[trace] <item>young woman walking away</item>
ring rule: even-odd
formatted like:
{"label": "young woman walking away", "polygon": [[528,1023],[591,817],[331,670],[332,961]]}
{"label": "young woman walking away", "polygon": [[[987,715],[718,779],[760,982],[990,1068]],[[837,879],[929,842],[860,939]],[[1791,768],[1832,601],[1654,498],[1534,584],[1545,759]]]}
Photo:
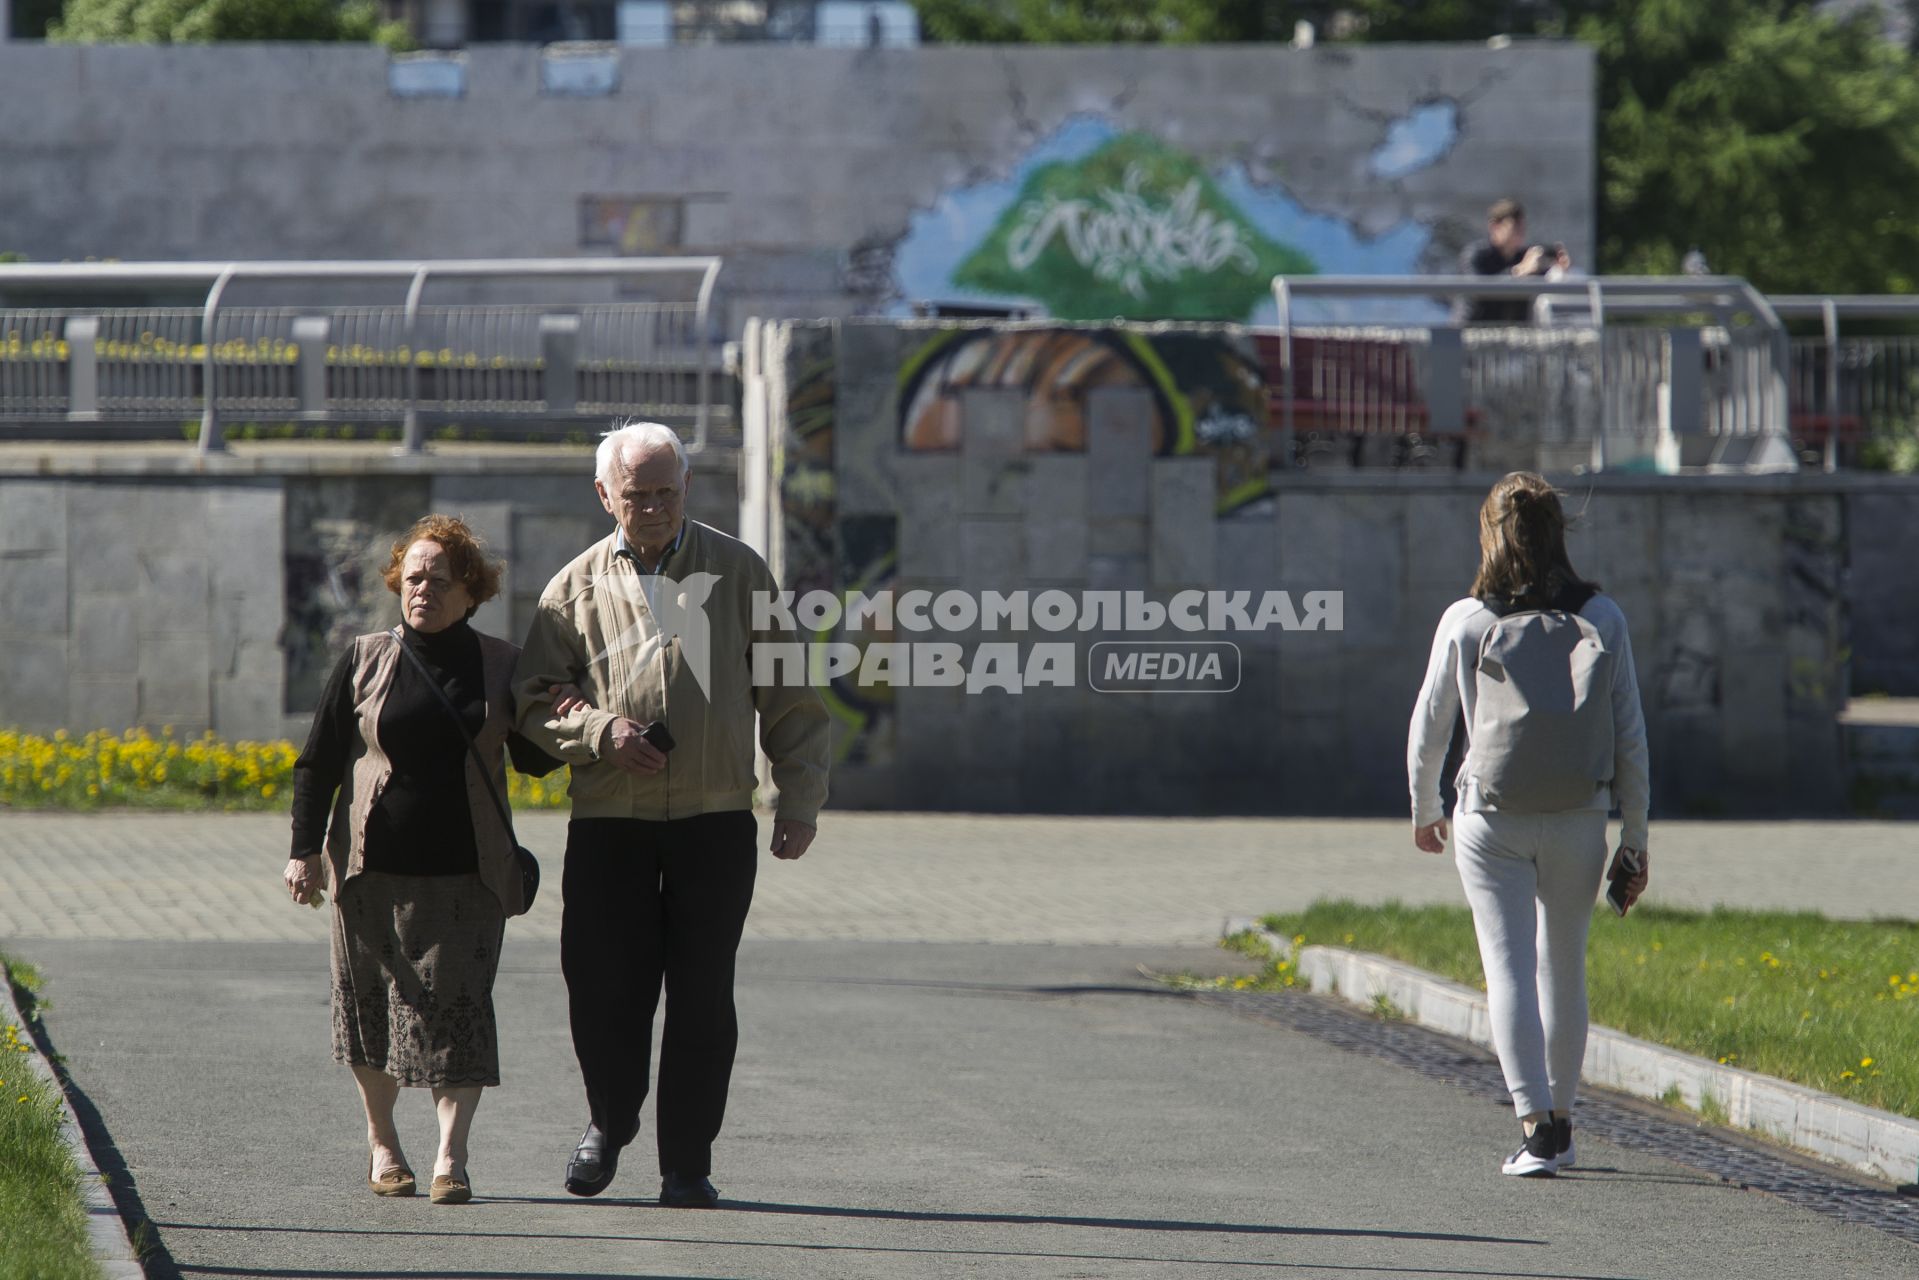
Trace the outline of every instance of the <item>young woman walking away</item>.
{"label": "young woman walking away", "polygon": [[1647,886],[1648,758],[1626,618],[1616,603],[1572,569],[1565,547],[1565,517],[1557,492],[1539,475],[1516,471],[1494,484],[1479,513],[1481,562],[1469,596],[1448,607],[1437,628],[1427,672],[1411,722],[1408,750],[1415,846],[1426,853],[1442,853],[1449,832],[1439,784],[1456,719],[1462,715],[1468,734],[1451,829],[1457,865],[1473,915],[1486,980],[1495,1047],[1522,1126],[1522,1145],[1501,1167],[1510,1176],[1550,1176],[1575,1162],[1570,1119],[1587,1037],[1586,940],[1606,857],[1606,814],[1616,806],[1624,824],[1612,875],[1621,878],[1627,907]]}

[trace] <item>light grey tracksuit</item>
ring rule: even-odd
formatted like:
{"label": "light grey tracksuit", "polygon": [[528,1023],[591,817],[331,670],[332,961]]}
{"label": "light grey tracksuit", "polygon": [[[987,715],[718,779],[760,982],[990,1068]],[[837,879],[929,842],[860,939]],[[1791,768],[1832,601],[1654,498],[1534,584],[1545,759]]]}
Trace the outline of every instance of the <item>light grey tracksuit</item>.
{"label": "light grey tracksuit", "polygon": [[[1470,776],[1461,775],[1453,824],[1454,857],[1472,910],[1486,979],[1495,1046],[1518,1114],[1571,1109],[1587,1035],[1585,952],[1588,926],[1606,861],[1606,812],[1617,806],[1623,819],[1622,844],[1646,848],[1649,786],[1646,738],[1626,620],[1614,601],[1601,593],[1580,610],[1616,658],[1612,696],[1615,743],[1614,776],[1585,807],[1548,814],[1503,813],[1489,805]],[[1458,713],[1473,724],[1478,646],[1498,615],[1474,598],[1452,604],[1440,621],[1409,734],[1408,759],[1414,825],[1425,827],[1444,816],[1439,779]]]}

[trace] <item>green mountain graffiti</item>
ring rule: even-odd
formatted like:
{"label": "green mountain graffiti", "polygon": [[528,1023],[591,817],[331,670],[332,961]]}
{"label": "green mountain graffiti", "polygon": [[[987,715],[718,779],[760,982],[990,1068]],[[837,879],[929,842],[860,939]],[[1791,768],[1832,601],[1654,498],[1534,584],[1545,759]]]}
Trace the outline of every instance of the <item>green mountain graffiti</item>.
{"label": "green mountain graffiti", "polygon": [[1263,297],[1274,275],[1313,273],[1316,265],[1301,251],[1268,238],[1234,206],[1196,159],[1148,134],[1135,132],[1117,136],[1080,161],[1049,163],[1033,172],[994,229],[953,274],[954,284],[980,292],[1033,298],[1060,319],[1241,319]]}

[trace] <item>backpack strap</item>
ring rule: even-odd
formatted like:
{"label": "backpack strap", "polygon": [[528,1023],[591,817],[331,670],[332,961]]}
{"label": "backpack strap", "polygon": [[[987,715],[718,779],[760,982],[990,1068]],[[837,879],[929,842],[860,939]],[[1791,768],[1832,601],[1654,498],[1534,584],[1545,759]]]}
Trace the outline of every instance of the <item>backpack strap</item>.
{"label": "backpack strap", "polygon": [[401,630],[397,626],[389,632],[398,646],[402,656],[409,661],[435,695],[459,731],[474,762],[478,764],[483,783],[507,833],[510,844],[517,845],[510,810],[501,798],[471,733],[467,730],[464,720],[444,690],[426,667],[423,661],[406,646]]}

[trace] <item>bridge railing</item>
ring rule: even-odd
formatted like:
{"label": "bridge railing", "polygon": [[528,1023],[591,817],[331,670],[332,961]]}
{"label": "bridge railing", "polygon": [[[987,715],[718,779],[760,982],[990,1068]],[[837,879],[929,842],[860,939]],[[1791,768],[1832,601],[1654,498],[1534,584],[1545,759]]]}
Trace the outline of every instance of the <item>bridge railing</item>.
{"label": "bridge railing", "polygon": [[[206,302],[200,307],[0,309],[0,421],[69,423],[201,421],[198,446],[204,453],[224,448],[224,424],[237,417],[304,423],[400,421],[405,452],[421,450],[428,421],[569,428],[618,414],[657,418],[690,430],[690,444],[701,449],[728,406],[716,389],[716,335],[710,312],[720,258],[621,258],[434,262],[0,265],[0,297],[27,287],[70,291],[206,285]],[[430,283],[445,280],[543,281],[561,278],[623,279],[640,276],[682,276],[691,300],[429,306],[422,301]],[[273,285],[278,293],[307,284],[387,282],[406,285],[404,301],[382,306],[227,306],[229,287],[240,281]]]}
{"label": "bridge railing", "polygon": [[[1481,455],[1546,448],[1596,470],[1619,464],[1716,463],[1790,465],[1788,380],[1791,352],[1784,324],[1765,298],[1740,278],[1601,277],[1557,280],[1465,276],[1281,277],[1272,282],[1279,322],[1267,339],[1276,349],[1273,415],[1287,450],[1299,431],[1363,434],[1383,432],[1477,441]],[[1299,312],[1308,300],[1362,297],[1449,301],[1469,297],[1533,301],[1540,325],[1332,326],[1300,323]],[[1671,329],[1616,321],[1662,315],[1685,316],[1687,323]],[[1580,323],[1559,324],[1570,312]]]}

